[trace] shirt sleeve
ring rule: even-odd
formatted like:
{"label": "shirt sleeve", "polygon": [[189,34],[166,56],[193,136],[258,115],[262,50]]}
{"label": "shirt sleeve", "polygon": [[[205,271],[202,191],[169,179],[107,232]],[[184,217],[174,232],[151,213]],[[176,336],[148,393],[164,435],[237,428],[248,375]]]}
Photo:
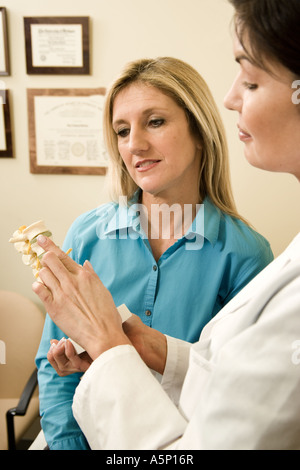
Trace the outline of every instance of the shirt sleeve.
{"label": "shirt sleeve", "polygon": [[254,251],[245,258],[243,257],[235,259],[227,279],[228,284],[225,292],[222,292],[223,299],[223,306],[227,304],[231,300],[253,279],[267,266],[273,261],[274,257],[270,245],[268,244],[260,247],[260,249],[255,252]]}
{"label": "shirt sleeve", "polygon": [[132,346],[128,345],[121,345],[107,351],[96,359],[85,374],[76,391],[73,403],[73,413],[93,450],[118,449],[156,449],[175,440],[184,432],[187,422]]}
{"label": "shirt sleeve", "polygon": [[72,407],[73,396],[80,379],[81,374],[74,374],[61,378],[47,360],[47,355],[50,344],[49,340],[55,338],[60,339],[63,335],[62,331],[57,328],[48,315],[47,315],[40,345],[36,358],[36,363],[38,370],[39,396],[41,420],[41,425],[48,445],[51,450],[73,450],[78,449],[83,450],[89,448],[87,443],[76,421],[73,416]]}
{"label": "shirt sleeve", "polygon": [[[60,377],[48,361],[47,356],[51,339],[59,339],[66,335],[57,327],[47,314],[39,348],[35,360],[38,371],[39,397],[40,404],[41,424],[48,445],[51,450],[84,450],[89,449],[87,442],[74,417],[72,411],[72,405],[74,393],[82,374],[74,374],[64,377]],[[63,250],[74,248],[70,255],[73,256],[76,251],[73,230],[71,227],[67,235],[63,245]]]}

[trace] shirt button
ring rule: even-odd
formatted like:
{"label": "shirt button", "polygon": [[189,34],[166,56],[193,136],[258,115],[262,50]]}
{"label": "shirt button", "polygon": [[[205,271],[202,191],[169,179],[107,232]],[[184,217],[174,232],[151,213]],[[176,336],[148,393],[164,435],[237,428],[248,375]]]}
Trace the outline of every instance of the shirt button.
{"label": "shirt button", "polygon": [[157,271],[157,265],[153,265],[153,270],[156,271]]}
{"label": "shirt button", "polygon": [[151,311],[150,310],[146,310],[145,312],[146,316],[151,316]]}

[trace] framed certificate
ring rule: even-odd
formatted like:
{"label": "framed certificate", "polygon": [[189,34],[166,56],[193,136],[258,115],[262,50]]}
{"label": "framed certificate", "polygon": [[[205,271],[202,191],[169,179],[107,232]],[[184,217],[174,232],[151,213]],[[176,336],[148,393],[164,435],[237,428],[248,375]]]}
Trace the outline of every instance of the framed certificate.
{"label": "framed certificate", "polygon": [[9,55],[8,48],[8,42],[7,25],[6,8],[4,7],[0,7],[0,75],[5,76],[10,75]]}
{"label": "framed certificate", "polygon": [[9,102],[9,91],[0,89],[0,157],[13,157],[12,138],[11,124],[11,120]]}
{"label": "framed certificate", "polygon": [[89,74],[90,70],[89,51],[89,17],[25,17],[24,20],[27,74]]}
{"label": "framed certificate", "polygon": [[50,174],[84,174],[101,175],[105,174],[108,164],[108,158],[103,144],[102,127],[102,118],[105,89],[100,87],[95,89],[27,89],[29,133],[30,169],[31,173]]}

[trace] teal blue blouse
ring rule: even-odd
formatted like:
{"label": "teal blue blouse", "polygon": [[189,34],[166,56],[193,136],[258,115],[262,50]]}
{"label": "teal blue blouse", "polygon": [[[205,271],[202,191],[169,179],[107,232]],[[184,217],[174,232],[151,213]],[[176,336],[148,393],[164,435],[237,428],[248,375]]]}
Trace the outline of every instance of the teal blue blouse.
{"label": "teal blue blouse", "polygon": [[[242,222],[223,213],[206,198],[188,232],[165,251],[158,261],[154,259],[148,240],[139,223],[138,208],[133,200],[131,206],[120,206],[114,203],[105,204],[80,216],[72,225],[66,237],[63,249],[72,248],[71,256],[80,264],[89,259],[103,283],[110,291],[117,306],[124,302],[131,312],[139,316],[145,324],[171,336],[191,342],[197,341],[204,325],[256,275],[273,259],[273,254],[266,239]],[[62,378],[58,376],[46,359],[51,339],[65,336],[47,315],[40,347],[36,359],[38,371],[42,425],[46,439],[51,449],[87,449],[88,445],[73,416],[71,408],[74,391],[80,379],[79,373]]]}

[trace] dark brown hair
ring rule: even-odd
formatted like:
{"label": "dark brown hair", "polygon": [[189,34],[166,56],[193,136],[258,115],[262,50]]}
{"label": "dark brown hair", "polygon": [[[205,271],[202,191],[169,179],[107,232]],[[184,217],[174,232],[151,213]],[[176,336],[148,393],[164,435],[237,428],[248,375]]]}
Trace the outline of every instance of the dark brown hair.
{"label": "dark brown hair", "polygon": [[[235,9],[235,26],[238,37],[242,45],[249,55],[252,61],[260,67],[266,69],[266,60],[270,59],[279,62],[293,73],[296,77],[300,77],[300,0],[229,0]],[[249,40],[250,50],[245,47],[245,39]]]}

